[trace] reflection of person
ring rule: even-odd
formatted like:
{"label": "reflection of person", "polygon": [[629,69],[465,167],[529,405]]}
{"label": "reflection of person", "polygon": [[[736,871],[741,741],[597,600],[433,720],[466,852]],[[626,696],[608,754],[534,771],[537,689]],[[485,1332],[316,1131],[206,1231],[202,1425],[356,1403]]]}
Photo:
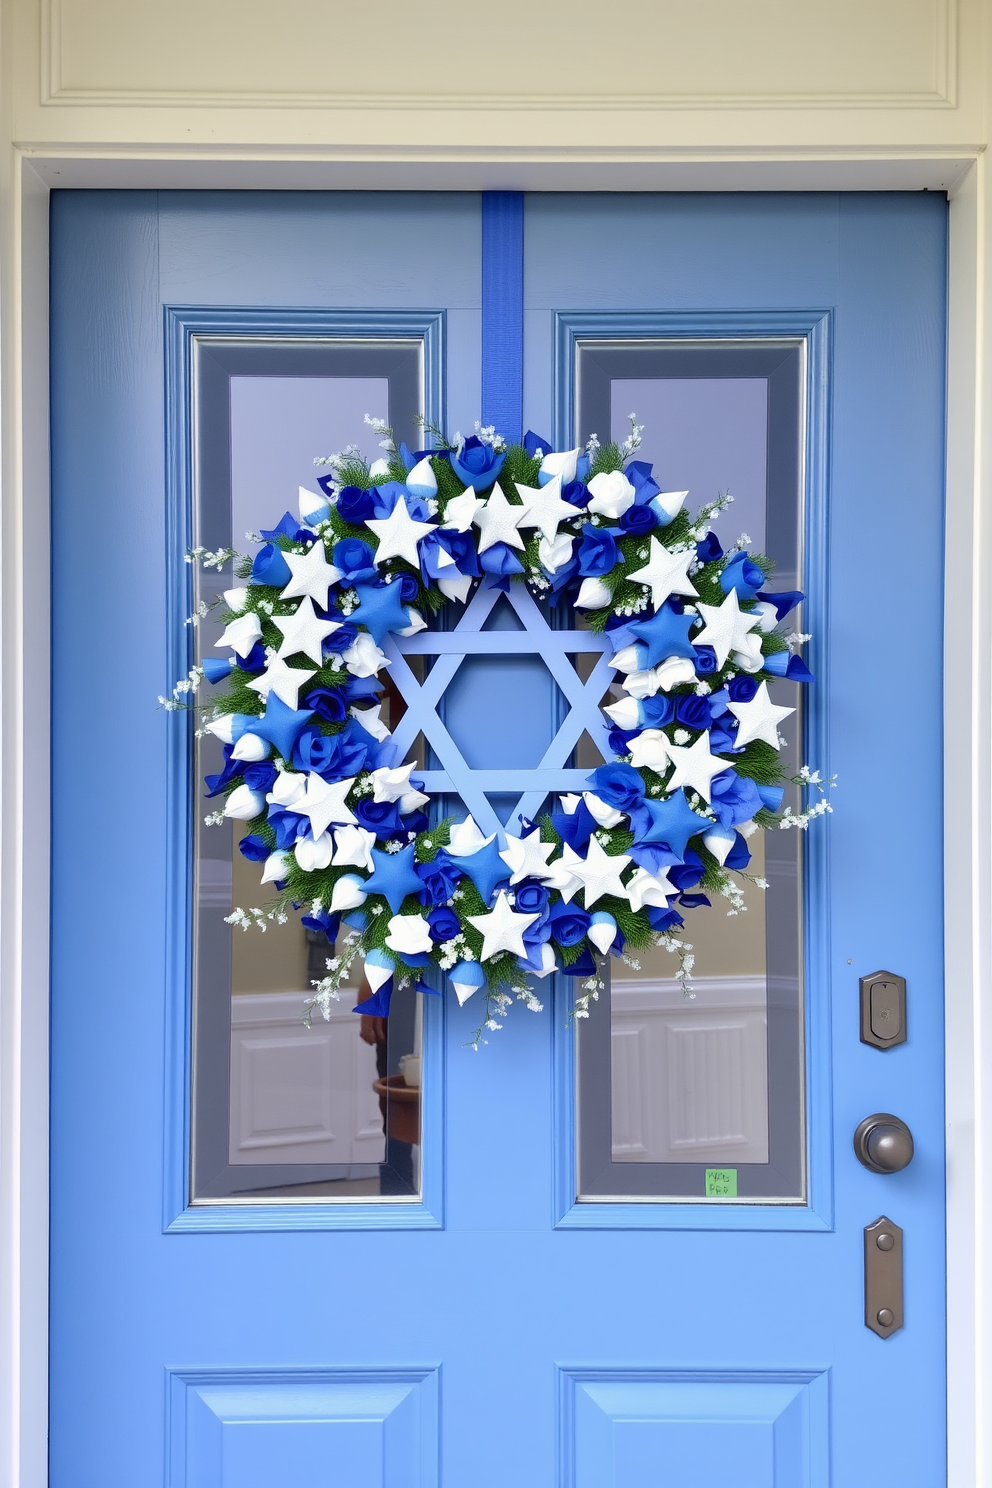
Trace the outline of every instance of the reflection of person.
{"label": "reflection of person", "polygon": [[[412,1145],[391,1135],[388,1097],[380,1094],[379,1101],[386,1137],[385,1160],[380,1166],[380,1195],[407,1195],[414,1192]],[[359,1037],[375,1049],[377,1073],[380,1081],[384,1080],[389,1072],[388,1018],[363,1014],[360,1018]],[[372,990],[363,978],[358,997],[358,1005],[372,997]]]}

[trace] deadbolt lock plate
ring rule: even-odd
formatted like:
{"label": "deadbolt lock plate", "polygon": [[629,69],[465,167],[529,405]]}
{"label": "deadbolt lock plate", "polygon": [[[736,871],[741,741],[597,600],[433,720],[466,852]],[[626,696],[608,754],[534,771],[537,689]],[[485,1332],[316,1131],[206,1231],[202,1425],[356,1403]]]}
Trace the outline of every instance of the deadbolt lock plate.
{"label": "deadbolt lock plate", "polygon": [[861,1042],[879,1049],[888,1049],[906,1042],[906,978],[882,970],[860,979]]}

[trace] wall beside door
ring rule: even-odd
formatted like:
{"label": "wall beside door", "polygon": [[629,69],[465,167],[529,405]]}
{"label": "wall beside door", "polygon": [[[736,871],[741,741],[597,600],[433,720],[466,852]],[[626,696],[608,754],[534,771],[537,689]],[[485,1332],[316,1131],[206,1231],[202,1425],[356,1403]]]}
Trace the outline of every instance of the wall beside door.
{"label": "wall beside door", "polygon": [[0,363],[2,374],[3,727],[0,786],[0,1480],[14,1488],[43,1488],[46,1478],[47,752],[47,193],[50,186],[638,189],[947,189],[952,193],[948,525],[948,693],[954,704],[946,771],[953,788],[947,856],[960,870],[947,910],[951,1488],[992,1485],[992,1421],[985,1383],[992,1360],[992,1325],[984,1267],[992,1260],[992,1194],[981,1155],[991,1138],[992,1047],[980,1009],[992,996],[989,737],[992,730],[989,529],[992,351],[987,309],[992,283],[992,215],[984,155],[992,112],[989,10],[986,0],[847,0],[797,7],[792,0],[628,0],[605,11],[588,0],[572,5],[564,28],[557,5],[501,5],[499,36],[518,39],[513,67],[497,66],[492,13],[434,0],[416,9],[387,0],[370,23],[367,11],[303,0],[276,9],[254,0],[176,0],[168,6],[136,6],[128,0],[0,0],[0,201]]}

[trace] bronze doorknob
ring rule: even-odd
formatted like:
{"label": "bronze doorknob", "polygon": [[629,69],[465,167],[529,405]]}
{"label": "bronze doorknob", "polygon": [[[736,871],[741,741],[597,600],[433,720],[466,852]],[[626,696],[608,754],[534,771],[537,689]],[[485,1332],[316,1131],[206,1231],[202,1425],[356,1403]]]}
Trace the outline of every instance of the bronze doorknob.
{"label": "bronze doorknob", "polygon": [[911,1131],[901,1119],[888,1113],[877,1113],[864,1119],[858,1126],[854,1135],[854,1150],[860,1162],[871,1171],[886,1174],[895,1173],[907,1167],[914,1157],[914,1143]]}

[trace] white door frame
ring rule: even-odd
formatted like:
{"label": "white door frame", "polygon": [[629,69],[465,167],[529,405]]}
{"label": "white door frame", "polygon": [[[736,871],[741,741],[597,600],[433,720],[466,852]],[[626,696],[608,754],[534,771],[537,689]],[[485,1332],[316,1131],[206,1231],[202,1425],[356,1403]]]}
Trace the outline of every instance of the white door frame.
{"label": "white door frame", "polygon": [[0,1480],[14,1488],[46,1488],[47,1472],[48,740],[49,719],[48,332],[48,192],[51,187],[302,189],[785,190],[949,189],[951,199],[949,400],[947,474],[945,836],[947,861],[955,870],[946,892],[949,1488],[992,1488],[992,1435],[988,1377],[992,1363],[992,993],[992,318],[992,216],[987,166],[981,152],[901,151],[884,158],[824,153],[660,163],[605,158],[588,163],[451,161],[411,156],[392,162],[215,158],[138,148],[113,158],[77,147],[71,152],[8,149],[0,167],[5,219],[0,248],[0,386],[2,390],[2,512],[0,516],[0,1071]]}

